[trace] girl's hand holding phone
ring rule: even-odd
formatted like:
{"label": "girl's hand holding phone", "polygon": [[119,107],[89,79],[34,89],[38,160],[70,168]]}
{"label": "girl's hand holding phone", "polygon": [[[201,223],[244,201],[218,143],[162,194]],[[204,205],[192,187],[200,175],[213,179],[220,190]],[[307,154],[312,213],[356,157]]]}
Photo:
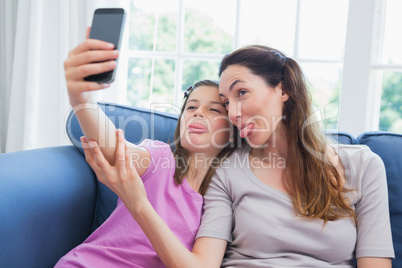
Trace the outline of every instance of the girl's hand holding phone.
{"label": "girl's hand holding phone", "polygon": [[119,55],[119,51],[115,49],[113,44],[104,41],[93,39],[88,39],[90,28],[87,28],[87,38],[84,42],[80,44],[70,52],[66,61],[64,62],[65,74],[70,103],[73,107],[80,104],[85,104],[91,100],[91,91],[103,89],[109,87],[109,84],[105,84],[83,80],[84,78],[90,75],[97,74],[110,71],[116,68],[116,60]]}

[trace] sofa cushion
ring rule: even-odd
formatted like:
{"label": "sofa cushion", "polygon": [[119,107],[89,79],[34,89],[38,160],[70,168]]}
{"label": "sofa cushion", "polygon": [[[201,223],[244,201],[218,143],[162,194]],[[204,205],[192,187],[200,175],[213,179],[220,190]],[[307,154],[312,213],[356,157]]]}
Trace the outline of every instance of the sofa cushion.
{"label": "sofa cushion", "polygon": [[395,253],[395,259],[393,262],[393,267],[402,267],[402,232],[399,231],[402,230],[402,205],[399,203],[402,196],[402,134],[397,134],[385,132],[365,132],[357,138],[357,143],[369,146],[372,151],[381,157],[384,163],[386,170],[389,199],[389,206],[392,231]]}
{"label": "sofa cushion", "polygon": [[[173,141],[173,134],[176,127],[178,116],[173,114],[159,112],[146,109],[108,103],[99,103],[100,107],[114,124],[118,128],[124,131],[126,140],[138,145],[143,140],[147,138],[166,142]],[[114,209],[117,204],[117,196],[111,190],[101,183],[97,182],[97,199],[95,215],[93,226],[93,231],[102,224]],[[72,143],[75,146],[83,153],[80,138],[83,134],[76,117],[72,110],[67,118],[66,127],[66,132],[69,139]]]}
{"label": "sofa cushion", "polygon": [[96,189],[92,169],[87,165],[81,153],[72,146],[58,146],[10,153],[0,154],[0,250],[0,267],[53,267],[57,260],[72,248],[83,241],[91,233],[96,202]]}

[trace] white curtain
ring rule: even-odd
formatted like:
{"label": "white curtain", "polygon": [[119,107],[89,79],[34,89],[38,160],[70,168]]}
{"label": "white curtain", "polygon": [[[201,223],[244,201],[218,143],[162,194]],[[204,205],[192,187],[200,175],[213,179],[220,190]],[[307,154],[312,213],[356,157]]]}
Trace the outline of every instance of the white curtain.
{"label": "white curtain", "polygon": [[[1,136],[0,143],[2,152],[11,152],[30,149],[68,144],[64,129],[66,117],[70,110],[65,81],[63,63],[67,56],[69,51],[85,39],[86,28],[91,25],[94,9],[102,7],[122,7],[129,12],[129,0],[2,0],[0,15],[9,17],[0,30],[4,27],[5,31],[1,31],[1,44],[5,43],[5,49],[0,51],[2,57],[0,70],[4,79],[1,84]],[[127,22],[116,80],[110,88],[96,93],[96,100],[120,103],[125,103],[127,59],[126,55],[128,35]]]}
{"label": "white curtain", "polygon": [[14,52],[14,42],[16,23],[16,19],[17,1],[9,0],[0,0],[0,152],[4,152],[5,150],[6,127],[8,118],[9,102],[11,78],[12,66],[12,61]]}

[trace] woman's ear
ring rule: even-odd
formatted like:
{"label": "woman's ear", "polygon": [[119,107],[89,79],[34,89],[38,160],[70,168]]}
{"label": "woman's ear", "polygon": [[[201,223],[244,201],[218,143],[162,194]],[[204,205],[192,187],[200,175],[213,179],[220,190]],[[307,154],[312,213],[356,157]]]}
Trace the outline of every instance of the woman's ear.
{"label": "woman's ear", "polygon": [[283,102],[285,102],[289,99],[289,95],[283,90],[282,91],[282,96],[281,97]]}
{"label": "woman's ear", "polygon": [[281,81],[278,85],[281,95],[281,98],[282,102],[286,102],[289,98],[289,96],[283,88],[283,85]]}

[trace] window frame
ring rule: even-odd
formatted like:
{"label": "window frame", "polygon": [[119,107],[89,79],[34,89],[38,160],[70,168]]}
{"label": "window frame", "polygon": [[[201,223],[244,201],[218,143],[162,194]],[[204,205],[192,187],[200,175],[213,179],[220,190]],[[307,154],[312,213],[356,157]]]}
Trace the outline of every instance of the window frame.
{"label": "window frame", "polygon": [[348,132],[355,136],[367,131],[378,131],[381,105],[382,81],[382,75],[379,71],[391,70],[402,71],[402,65],[394,64],[378,64],[379,60],[381,56],[384,39],[386,10],[387,0],[354,0],[349,2],[348,24],[345,48],[344,65],[344,74],[342,84],[342,90],[339,102],[340,102],[339,130]]}

